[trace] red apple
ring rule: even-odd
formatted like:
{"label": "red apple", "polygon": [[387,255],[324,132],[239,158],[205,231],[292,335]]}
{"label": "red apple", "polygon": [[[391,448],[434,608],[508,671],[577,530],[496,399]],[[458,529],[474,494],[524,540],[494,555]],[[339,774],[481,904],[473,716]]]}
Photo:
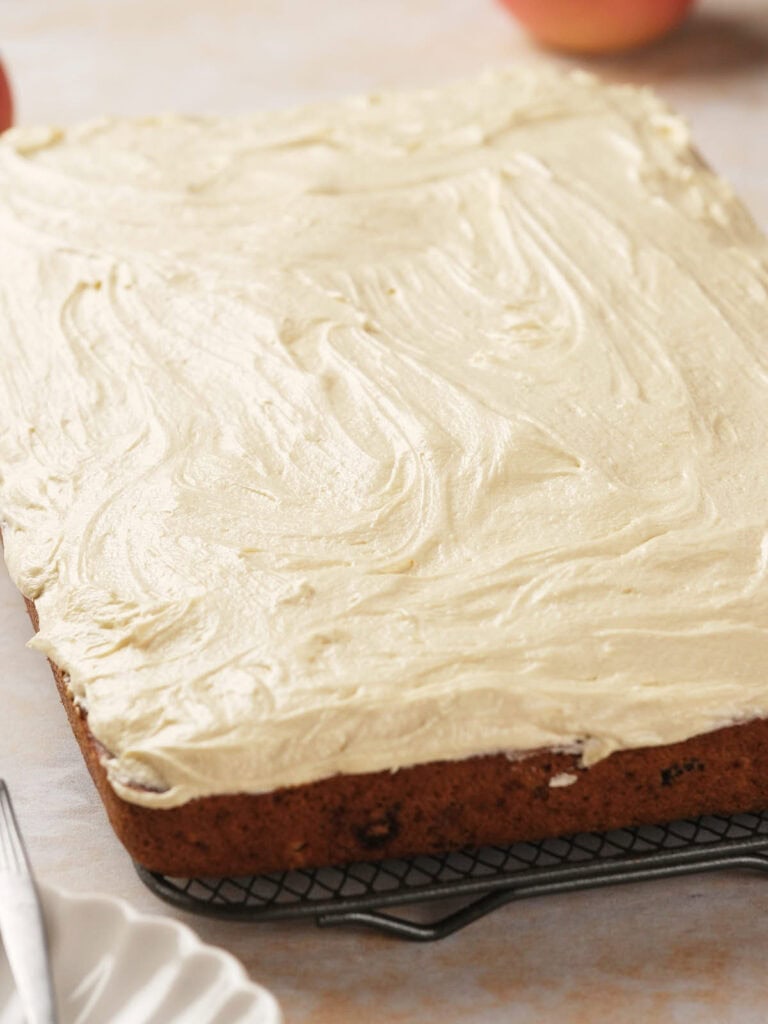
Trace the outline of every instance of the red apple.
{"label": "red apple", "polygon": [[0,63],[0,132],[4,131],[12,125],[13,121],[13,103],[12,96],[8,80],[3,68],[2,63]]}
{"label": "red apple", "polygon": [[693,0],[500,0],[515,15],[537,41],[552,48],[573,52],[600,53],[624,50],[643,45],[663,35],[681,22]]}

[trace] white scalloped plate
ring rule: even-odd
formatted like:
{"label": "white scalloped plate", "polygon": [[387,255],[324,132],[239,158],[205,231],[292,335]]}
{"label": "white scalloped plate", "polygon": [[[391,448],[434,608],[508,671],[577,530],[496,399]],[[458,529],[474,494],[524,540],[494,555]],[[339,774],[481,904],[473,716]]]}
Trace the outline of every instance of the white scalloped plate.
{"label": "white scalloped plate", "polygon": [[[43,886],[41,891],[51,944],[54,975],[62,1024],[278,1024],[283,1020],[275,1000],[266,990],[251,982],[239,962],[225,951],[203,944],[191,929],[169,918],[140,914],[124,901],[109,896],[74,894]],[[24,1019],[0,944],[0,1024],[23,1024]]]}

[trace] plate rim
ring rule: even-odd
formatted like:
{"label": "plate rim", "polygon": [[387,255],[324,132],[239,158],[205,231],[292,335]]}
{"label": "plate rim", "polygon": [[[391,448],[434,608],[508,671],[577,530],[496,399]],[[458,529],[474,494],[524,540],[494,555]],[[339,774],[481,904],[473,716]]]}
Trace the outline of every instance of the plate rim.
{"label": "plate rim", "polygon": [[129,925],[143,923],[170,929],[177,932],[184,940],[187,947],[180,958],[203,953],[214,958],[225,967],[234,987],[248,992],[259,999],[259,1008],[263,1008],[264,1018],[258,1024],[284,1024],[284,1019],[280,1005],[276,997],[267,987],[251,978],[242,963],[234,954],[218,945],[203,940],[190,925],[171,916],[142,910],[136,907],[125,897],[92,890],[76,890],[53,884],[46,880],[38,880],[37,885],[44,912],[47,917],[49,904],[56,902],[68,906],[90,903],[112,908],[118,912]]}

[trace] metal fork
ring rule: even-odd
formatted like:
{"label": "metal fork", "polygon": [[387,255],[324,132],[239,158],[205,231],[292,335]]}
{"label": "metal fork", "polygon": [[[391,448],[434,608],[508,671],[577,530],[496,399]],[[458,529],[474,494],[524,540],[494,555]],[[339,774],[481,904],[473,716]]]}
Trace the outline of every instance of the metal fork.
{"label": "metal fork", "polygon": [[17,988],[29,1024],[57,1024],[57,1017],[45,926],[36,886],[6,784],[0,778],[0,930],[6,954]]}

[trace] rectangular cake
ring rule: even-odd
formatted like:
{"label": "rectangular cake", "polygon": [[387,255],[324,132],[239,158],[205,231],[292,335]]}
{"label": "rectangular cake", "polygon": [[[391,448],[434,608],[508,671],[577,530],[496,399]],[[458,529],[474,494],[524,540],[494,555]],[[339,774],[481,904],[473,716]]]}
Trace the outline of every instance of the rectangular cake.
{"label": "rectangular cake", "polygon": [[7,564],[39,631],[30,644],[49,657],[76,734],[120,840],[141,865],[172,874],[228,874],[414,853],[768,805],[768,243],[731,191],[697,156],[684,123],[647,90],[604,86],[591,76],[524,67],[422,93],[374,95],[322,106],[237,118],[103,119],[69,128],[16,128],[0,141],[0,515]]}

